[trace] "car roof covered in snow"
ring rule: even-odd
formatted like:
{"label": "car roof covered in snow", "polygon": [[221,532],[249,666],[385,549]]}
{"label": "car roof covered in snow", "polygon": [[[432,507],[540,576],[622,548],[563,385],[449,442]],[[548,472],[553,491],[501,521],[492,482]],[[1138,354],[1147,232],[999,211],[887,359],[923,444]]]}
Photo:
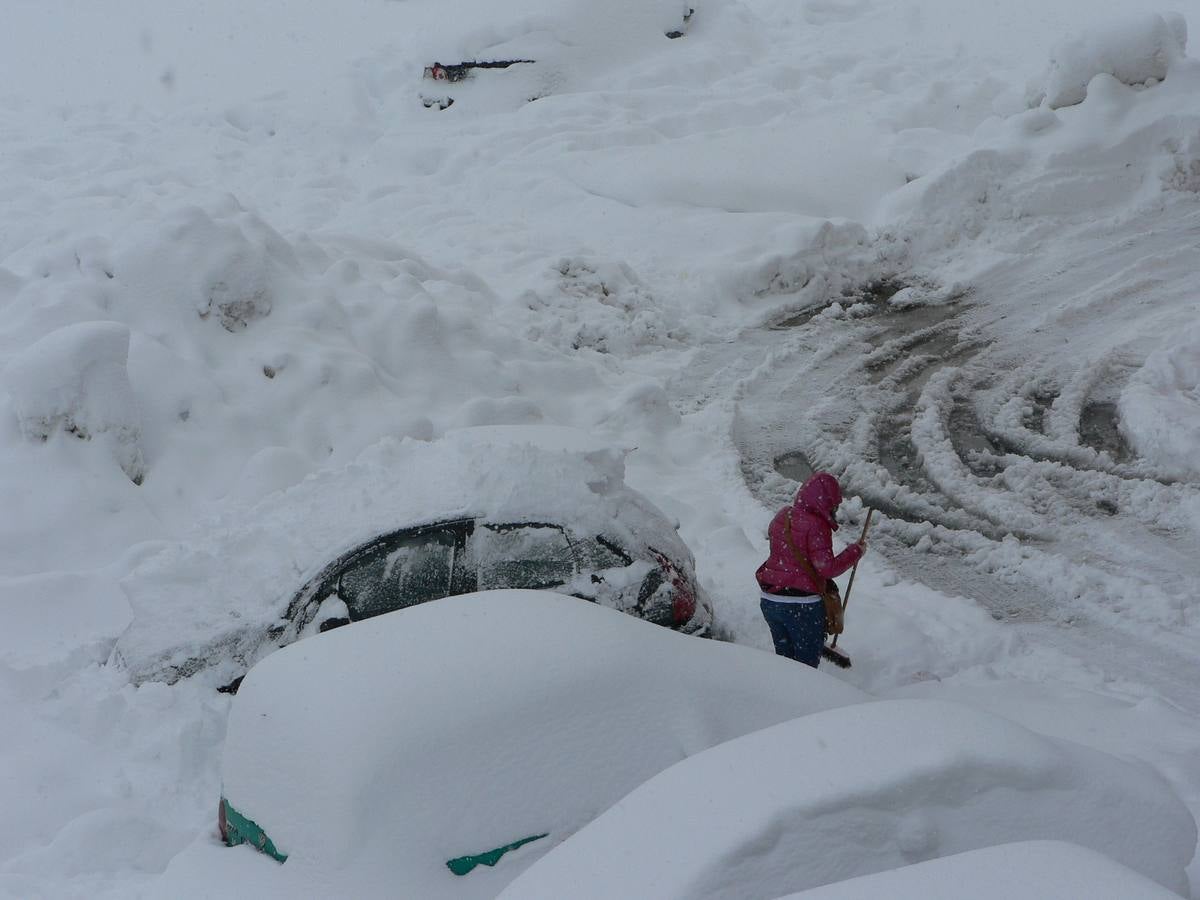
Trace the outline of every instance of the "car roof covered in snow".
{"label": "car roof covered in snow", "polygon": [[624,483],[624,453],[572,429],[544,426],[463,428],[432,442],[387,439],[373,446],[346,467],[319,471],[288,490],[270,495],[252,507],[234,507],[197,526],[191,536],[169,543],[137,565],[121,582],[132,608],[132,621],[117,643],[113,656],[137,680],[172,680],[197,668],[196,659],[246,659],[264,639],[267,629],[280,623],[291,597],[306,581],[341,554],[381,534],[402,528],[468,517],[498,522],[559,522],[577,534],[601,534],[627,547],[653,546],[671,558],[690,563],[691,555],[662,511]]}

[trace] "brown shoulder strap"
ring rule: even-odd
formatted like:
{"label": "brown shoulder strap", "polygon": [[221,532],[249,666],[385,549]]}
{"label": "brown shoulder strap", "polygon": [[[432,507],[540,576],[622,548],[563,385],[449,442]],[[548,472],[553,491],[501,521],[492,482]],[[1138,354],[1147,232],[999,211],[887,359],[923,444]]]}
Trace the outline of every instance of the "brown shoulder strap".
{"label": "brown shoulder strap", "polygon": [[790,507],[787,512],[787,518],[785,534],[785,540],[795,560],[800,567],[813,581],[819,588],[818,593],[823,598],[827,597],[828,591],[826,580],[819,575],[810,561],[799,553],[794,541],[792,525],[792,511]]}

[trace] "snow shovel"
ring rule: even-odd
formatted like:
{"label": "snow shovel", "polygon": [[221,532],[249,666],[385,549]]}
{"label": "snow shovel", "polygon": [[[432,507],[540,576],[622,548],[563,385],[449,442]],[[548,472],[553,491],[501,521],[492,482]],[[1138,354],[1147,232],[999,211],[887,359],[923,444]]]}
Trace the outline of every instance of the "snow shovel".
{"label": "snow shovel", "polygon": [[[851,668],[851,660],[845,653],[837,649],[837,642],[840,635],[835,634],[831,643],[822,647],[821,656],[841,668]],[[853,585],[858,565],[857,560],[852,569],[845,596],[842,601],[841,607],[843,615],[847,605]],[[867,515],[860,538],[860,542],[864,541],[867,535],[874,509],[869,507]]]}

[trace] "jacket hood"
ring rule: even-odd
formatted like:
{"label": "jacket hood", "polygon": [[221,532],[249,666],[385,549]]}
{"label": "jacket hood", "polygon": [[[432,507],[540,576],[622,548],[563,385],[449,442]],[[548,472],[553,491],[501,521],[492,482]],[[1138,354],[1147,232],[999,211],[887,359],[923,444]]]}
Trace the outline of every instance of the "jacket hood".
{"label": "jacket hood", "polygon": [[834,514],[842,499],[840,485],[834,476],[825,472],[816,472],[802,486],[798,492],[794,504],[795,508],[818,514],[834,531],[838,529]]}

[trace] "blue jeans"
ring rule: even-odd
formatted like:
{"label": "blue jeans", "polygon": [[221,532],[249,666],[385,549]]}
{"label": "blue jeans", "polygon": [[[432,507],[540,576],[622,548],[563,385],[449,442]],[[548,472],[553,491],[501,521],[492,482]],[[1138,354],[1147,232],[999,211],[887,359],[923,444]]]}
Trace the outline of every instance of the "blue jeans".
{"label": "blue jeans", "polygon": [[824,605],[819,599],[815,602],[795,603],[777,602],[763,598],[760,602],[760,608],[770,630],[776,653],[815,668],[818,666],[825,635],[825,622]]}

